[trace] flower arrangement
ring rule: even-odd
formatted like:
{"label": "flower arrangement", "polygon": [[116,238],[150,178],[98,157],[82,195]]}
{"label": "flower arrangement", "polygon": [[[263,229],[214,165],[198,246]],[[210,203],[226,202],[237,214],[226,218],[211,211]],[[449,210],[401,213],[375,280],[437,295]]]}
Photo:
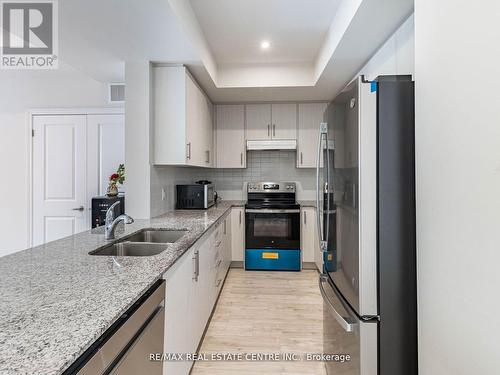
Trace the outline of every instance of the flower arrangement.
{"label": "flower arrangement", "polygon": [[118,184],[122,185],[125,180],[125,169],[124,164],[120,164],[116,172],[112,174],[109,178],[109,183],[107,193],[108,196],[116,196],[118,193]]}

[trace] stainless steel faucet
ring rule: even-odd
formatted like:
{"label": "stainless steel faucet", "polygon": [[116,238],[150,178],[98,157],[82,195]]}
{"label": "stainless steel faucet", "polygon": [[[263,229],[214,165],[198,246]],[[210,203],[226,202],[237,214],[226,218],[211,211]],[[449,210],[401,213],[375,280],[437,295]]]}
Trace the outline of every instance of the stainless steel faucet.
{"label": "stainless steel faucet", "polygon": [[120,215],[115,220],[114,215],[114,207],[120,204],[120,201],[117,201],[109,207],[106,213],[105,224],[105,239],[110,240],[115,239],[115,229],[118,223],[122,221],[126,224],[130,224],[134,222],[133,218],[125,214]]}

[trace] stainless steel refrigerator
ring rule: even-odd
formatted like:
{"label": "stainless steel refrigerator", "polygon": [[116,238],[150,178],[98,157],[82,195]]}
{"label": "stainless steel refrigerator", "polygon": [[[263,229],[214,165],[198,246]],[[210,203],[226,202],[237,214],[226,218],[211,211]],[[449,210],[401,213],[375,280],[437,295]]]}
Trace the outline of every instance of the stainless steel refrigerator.
{"label": "stainless steel refrigerator", "polygon": [[327,358],[326,365],[328,375],[417,375],[416,251],[415,226],[414,88],[414,84],[410,76],[381,76],[370,82],[360,77],[347,86],[329,105],[319,131],[317,177],[317,215],[321,249],[323,253],[323,270],[319,279],[319,287],[324,299],[324,353],[343,356]]}

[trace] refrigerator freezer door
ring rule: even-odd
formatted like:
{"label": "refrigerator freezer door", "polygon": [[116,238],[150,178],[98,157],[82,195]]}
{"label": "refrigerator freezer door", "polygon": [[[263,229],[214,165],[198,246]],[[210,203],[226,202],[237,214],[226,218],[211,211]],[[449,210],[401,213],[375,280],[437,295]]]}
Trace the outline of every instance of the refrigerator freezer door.
{"label": "refrigerator freezer door", "polygon": [[335,147],[335,155],[330,172],[333,193],[327,199],[335,208],[322,222],[329,225],[328,251],[324,257],[324,267],[337,288],[359,316],[378,316],[377,295],[376,201],[376,150],[377,145],[376,128],[376,92],[371,92],[371,85],[358,79],[346,88],[330,105],[327,111],[329,128],[328,136],[334,139]]}
{"label": "refrigerator freezer door", "polygon": [[378,370],[377,355],[378,351],[377,332],[378,321],[361,321],[347,305],[340,295],[335,289],[326,276],[320,280],[320,288],[322,292],[324,300],[323,311],[323,340],[325,359],[325,366],[328,375],[378,375]]}

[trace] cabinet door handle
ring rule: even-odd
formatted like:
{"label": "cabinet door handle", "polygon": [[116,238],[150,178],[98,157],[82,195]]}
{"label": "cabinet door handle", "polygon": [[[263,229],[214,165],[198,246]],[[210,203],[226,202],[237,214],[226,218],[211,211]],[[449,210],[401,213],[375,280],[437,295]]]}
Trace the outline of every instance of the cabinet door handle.
{"label": "cabinet door handle", "polygon": [[198,281],[199,271],[199,252],[197,249],[194,253],[192,260],[193,260],[193,266],[194,268],[193,275],[192,279],[195,281]]}
{"label": "cabinet door handle", "polygon": [[197,251],[196,254],[196,261],[197,259],[196,266],[196,281],[198,281],[199,271],[200,271],[199,266],[199,251]]}
{"label": "cabinet door handle", "polygon": [[243,165],[243,153],[240,153],[240,164]]}
{"label": "cabinet door handle", "polygon": [[190,142],[188,143],[187,144],[186,153],[186,157],[187,159],[191,159],[191,142]]}
{"label": "cabinet door handle", "polygon": [[193,274],[192,279],[196,281],[197,281],[197,268],[196,251],[193,255],[192,259],[193,269]]}
{"label": "cabinet door handle", "polygon": [[270,135],[270,124],[268,124],[267,127],[267,134],[269,138]]}
{"label": "cabinet door handle", "polygon": [[308,224],[307,223],[307,213],[308,212],[304,211],[304,225]]}
{"label": "cabinet door handle", "polygon": [[302,166],[303,162],[303,152],[301,152],[300,155],[300,163]]}
{"label": "cabinet door handle", "polygon": [[80,212],[84,211],[84,206],[79,206],[81,207],[73,208],[72,211],[80,211]]}
{"label": "cabinet door handle", "polygon": [[206,153],[206,163],[210,163],[210,150],[207,150]]}
{"label": "cabinet door handle", "polygon": [[223,279],[220,279],[217,281],[216,288],[218,288],[222,280]]}
{"label": "cabinet door handle", "polygon": [[275,132],[276,126],[277,125],[273,124],[273,138],[275,136]]}
{"label": "cabinet door handle", "polygon": [[226,232],[226,218],[224,221],[224,235],[228,234]]}
{"label": "cabinet door handle", "polygon": [[199,271],[199,251],[196,251],[196,281],[198,281]]}
{"label": "cabinet door handle", "polygon": [[239,214],[239,223],[241,226],[242,222],[242,212],[240,209]]}

